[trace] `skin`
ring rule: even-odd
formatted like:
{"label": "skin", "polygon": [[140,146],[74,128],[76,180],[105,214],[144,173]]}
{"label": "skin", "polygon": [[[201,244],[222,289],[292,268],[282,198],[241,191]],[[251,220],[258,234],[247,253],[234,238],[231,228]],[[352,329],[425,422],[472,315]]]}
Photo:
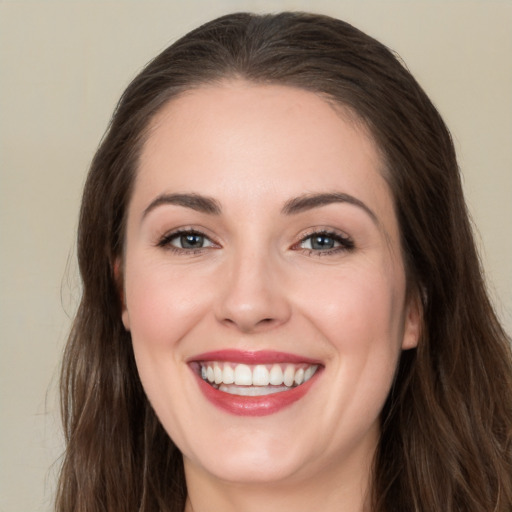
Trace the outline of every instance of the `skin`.
{"label": "skin", "polygon": [[[173,100],[155,117],[143,151],[128,214],[124,261],[119,263],[124,282],[123,324],[131,332],[137,365],[145,391],[165,429],[183,453],[189,495],[187,511],[311,511],[321,502],[323,510],[364,511],[372,460],[379,437],[379,415],[391,385],[401,350],[416,346],[421,316],[416,300],[406,300],[406,282],[392,197],[381,172],[382,164],[373,141],[353,115],[310,92],[281,86],[262,86],[234,80],[221,85],[200,87]],[[292,405],[271,415],[256,417],[235,416],[206,401],[187,362],[201,352],[224,349],[277,350],[319,360],[323,369],[308,393]],[[365,206],[345,202],[332,202],[290,214],[282,212],[284,204],[304,194],[347,193]],[[153,202],[162,194],[193,194],[214,199],[221,213],[207,213],[182,205]],[[351,239],[352,249],[336,243],[331,250],[311,250],[311,233],[325,231]],[[207,236],[203,249],[182,250],[179,237],[169,237],[176,229],[195,230]]]}

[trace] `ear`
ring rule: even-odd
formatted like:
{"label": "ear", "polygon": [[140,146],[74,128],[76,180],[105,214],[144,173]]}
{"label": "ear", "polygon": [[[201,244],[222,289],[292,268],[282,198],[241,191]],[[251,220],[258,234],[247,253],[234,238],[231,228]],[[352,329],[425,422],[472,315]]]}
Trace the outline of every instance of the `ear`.
{"label": "ear", "polygon": [[417,347],[421,334],[423,319],[423,306],[418,292],[413,292],[409,298],[406,308],[405,313],[404,331],[402,345],[402,349],[405,350],[411,349]]}
{"label": "ear", "polygon": [[122,308],[122,313],[121,318],[124,326],[127,331],[131,330],[130,329],[130,323],[128,310],[126,306],[123,275],[122,266],[122,262],[120,258],[117,258],[114,263],[113,267],[114,277]]}

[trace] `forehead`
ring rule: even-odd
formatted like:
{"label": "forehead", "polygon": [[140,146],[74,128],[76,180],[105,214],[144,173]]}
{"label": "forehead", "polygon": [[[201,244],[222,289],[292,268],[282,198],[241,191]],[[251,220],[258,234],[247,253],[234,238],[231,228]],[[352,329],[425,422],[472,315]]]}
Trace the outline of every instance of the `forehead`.
{"label": "forehead", "polygon": [[381,172],[382,162],[375,144],[363,123],[349,110],[309,91],[285,86],[254,84],[242,81],[233,81],[217,85],[204,86],[191,90],[168,102],[152,121],[140,159],[134,200],[144,197],[146,203],[157,193],[192,192],[215,197],[221,202],[237,198],[258,209],[272,201],[281,204],[291,197],[307,193],[336,191],[351,194],[383,211],[389,210],[392,202],[390,192]]}

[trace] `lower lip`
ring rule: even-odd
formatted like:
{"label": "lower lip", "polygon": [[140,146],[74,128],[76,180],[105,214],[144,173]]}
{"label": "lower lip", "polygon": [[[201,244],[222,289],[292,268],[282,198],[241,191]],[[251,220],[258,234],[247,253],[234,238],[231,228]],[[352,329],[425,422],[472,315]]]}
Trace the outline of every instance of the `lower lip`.
{"label": "lower lip", "polygon": [[314,376],[305,383],[289,390],[261,396],[240,396],[220,391],[209,384],[194,372],[198,381],[199,387],[206,398],[215,406],[229,413],[240,416],[261,416],[273,414],[289,406],[304,397],[311,388],[320,372],[319,368]]}

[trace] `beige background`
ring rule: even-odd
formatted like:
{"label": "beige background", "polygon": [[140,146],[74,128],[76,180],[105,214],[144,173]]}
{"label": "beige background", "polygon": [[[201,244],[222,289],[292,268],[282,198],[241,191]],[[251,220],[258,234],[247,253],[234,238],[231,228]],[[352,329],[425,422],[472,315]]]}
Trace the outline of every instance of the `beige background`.
{"label": "beige background", "polygon": [[56,390],[59,359],[79,291],[74,254],[74,237],[80,193],[86,169],[120,93],[145,62],[181,34],[212,17],[234,10],[276,11],[286,9],[314,10],[347,19],[398,51],[438,107],[452,131],[464,177],[468,203],[478,229],[484,263],[496,305],[507,328],[512,331],[512,1],[411,0],[407,1],[246,1],[242,0],[145,2],[141,1],[44,1],[0,1],[0,398],[0,512],[50,511],[61,445]]}

